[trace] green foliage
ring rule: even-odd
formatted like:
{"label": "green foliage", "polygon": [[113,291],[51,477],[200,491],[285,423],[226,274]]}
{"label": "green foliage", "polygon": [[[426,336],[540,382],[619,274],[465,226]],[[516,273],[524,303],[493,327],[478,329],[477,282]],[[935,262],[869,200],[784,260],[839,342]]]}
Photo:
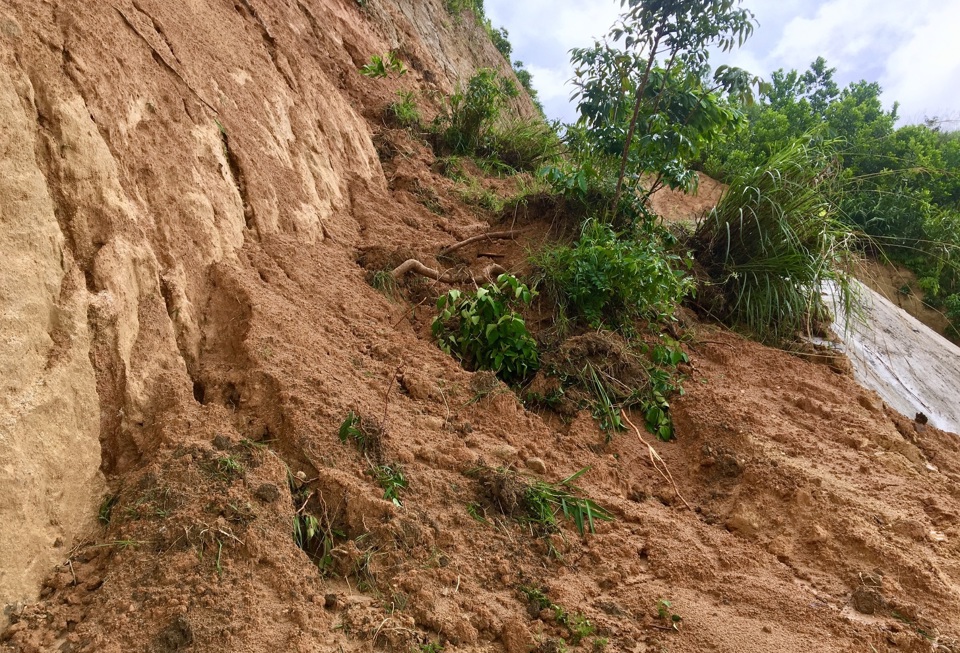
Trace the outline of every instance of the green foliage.
{"label": "green foliage", "polygon": [[552,611],[555,621],[567,629],[572,644],[576,645],[596,631],[595,627],[584,614],[580,612],[572,613],[560,605],[553,603],[544,590],[535,586],[521,585],[518,589],[528,604],[540,611],[547,610]]}
{"label": "green foliage", "polygon": [[869,235],[873,249],[911,268],[919,277],[930,278],[926,300],[935,305],[951,294],[960,291],[960,174],[960,134],[940,131],[936,121],[896,128],[897,108],[883,109],[880,85],[860,80],[839,91],[825,60],[818,58],[805,73],[775,71],[770,84],[764,87],[760,104],[746,109],[749,123],[728,141],[712,146],[703,161],[708,173],[728,181],[761,165],[767,158],[817,126],[822,138],[837,141],[836,155],[830,166],[841,169],[832,193],[841,220]]}
{"label": "green foliage", "polygon": [[513,308],[530,303],[533,293],[512,275],[500,275],[495,283],[485,285],[471,294],[454,289],[438,299],[437,307],[440,312],[432,325],[432,332],[442,350],[456,357],[468,368],[492,370],[502,379],[510,383],[522,381],[539,367],[536,342],[529,333],[523,319]]}
{"label": "green foliage", "polygon": [[854,235],[835,218],[835,208],[828,195],[831,155],[826,145],[808,137],[794,142],[785,149],[774,154],[765,164],[735,178],[717,206],[699,225],[694,236],[697,258],[722,294],[727,304],[709,308],[728,322],[744,326],[764,341],[774,342],[791,337],[825,315],[820,292],[826,283],[833,284],[837,298],[848,318],[853,314],[854,290],[847,268],[853,257]]}
{"label": "green foliage", "polygon": [[398,507],[402,507],[402,503],[400,499],[400,492],[408,488],[408,482],[399,465],[382,465],[374,468],[374,474],[377,480],[384,492],[383,498],[390,501]]}
{"label": "green foliage", "polygon": [[540,119],[517,119],[496,127],[490,130],[487,138],[477,150],[478,154],[489,159],[500,161],[514,171],[536,171],[542,166],[557,159],[563,150],[562,143],[554,127]]}
{"label": "green foliage", "polygon": [[675,630],[679,630],[679,626],[682,621],[682,617],[680,615],[673,613],[671,602],[664,599],[659,599],[656,603],[656,609],[659,618],[664,621],[668,621]]}
{"label": "green foliage", "polygon": [[525,496],[530,521],[535,522],[549,533],[558,529],[558,516],[573,521],[581,535],[595,532],[595,520],[613,521],[613,515],[589,499],[578,496],[579,489],[572,483],[590,469],[584,468],[562,481],[553,484],[538,480],[528,487]]}
{"label": "green foliage", "polygon": [[350,410],[345,419],[341,424],[338,431],[338,437],[341,443],[353,442],[361,451],[365,448],[366,438],[365,434],[362,428],[361,418],[355,412]]}
{"label": "green foliage", "polygon": [[518,92],[514,84],[491,69],[481,69],[468,82],[465,88],[459,88],[450,98],[443,110],[434,121],[433,130],[437,135],[442,149],[458,154],[471,154],[476,152],[485,142],[491,128],[497,120],[507,100],[516,96]]}
{"label": "green foliage", "polygon": [[949,335],[954,338],[960,338],[960,294],[955,293],[946,297],[944,302],[945,314],[950,322]]}
{"label": "green foliage", "polygon": [[[643,344],[636,347],[640,352],[625,351],[615,358],[594,362],[589,360],[574,374],[565,378],[565,383],[585,391],[589,400],[585,402],[602,429],[608,433],[608,442],[612,434],[625,428],[620,411],[637,407],[644,416],[646,428],[661,441],[670,441],[674,436],[669,399],[676,393],[683,394],[682,379],[676,368],[681,363],[689,363],[689,359],[677,342],[664,336],[663,341],[653,345]],[[632,370],[621,379],[617,370]],[[571,392],[572,397],[578,392]]]}
{"label": "green foliage", "polygon": [[509,40],[509,34],[505,27],[495,28],[489,27],[488,33],[494,45],[504,58],[509,62],[511,59],[513,47]]}
{"label": "green foliage", "polygon": [[419,126],[421,122],[421,116],[417,104],[414,91],[397,91],[398,100],[390,104],[387,108],[387,115],[400,126],[406,128],[413,128]]}
{"label": "green foliage", "polygon": [[243,474],[244,470],[244,466],[240,460],[232,456],[219,456],[215,462],[217,472],[223,477],[229,479],[229,478]]}
{"label": "green foliage", "polygon": [[119,495],[107,495],[103,497],[98,510],[98,521],[105,526],[110,524],[112,516],[112,511],[119,499]]}
{"label": "green foliage", "polygon": [[391,270],[388,269],[384,270],[377,270],[368,276],[369,281],[373,288],[374,288],[391,300],[396,300],[400,293],[397,281],[392,274]]}
{"label": "green foliage", "polygon": [[373,55],[369,63],[361,67],[359,72],[365,76],[373,78],[385,78],[392,74],[396,74],[399,78],[408,72],[404,64],[397,57],[395,53],[391,51],[382,56],[378,55]]}
{"label": "green foliage", "polygon": [[524,62],[518,60],[513,62],[513,69],[516,76],[521,85],[527,92],[531,100],[542,116],[544,113],[544,108],[539,98],[537,90],[533,86],[532,79],[532,75],[525,67]]}
{"label": "green foliage", "polygon": [[654,176],[646,192],[647,197],[664,183],[673,188],[690,189],[697,179],[688,165],[703,147],[718,139],[725,129],[741,116],[723,97],[749,99],[754,80],[742,70],[723,66],[716,68],[711,85],[707,82],[709,49],[730,50],[752,34],[754,21],[751,12],[740,8],[739,0],[670,0],[662,2],[631,1],[610,34],[611,42],[596,42],[593,47],[572,50],[572,62],[576,70],[574,99],[578,100],[579,125],[587,127],[593,147],[615,161],[616,189],[607,215],[618,212],[621,195],[636,192],[644,173]]}
{"label": "green foliage", "polygon": [[680,257],[666,251],[658,235],[651,231],[645,234],[638,233],[633,237],[621,237],[610,226],[592,219],[585,224],[580,238],[573,246],[561,245],[545,249],[533,257],[532,261],[538,272],[538,277],[549,295],[557,300],[560,309],[596,328],[604,324],[619,327],[638,317],[657,317],[671,314],[674,307],[691,290],[691,282],[683,273],[672,268],[681,262]]}
{"label": "green foliage", "polygon": [[485,16],[483,0],[445,0],[445,6],[448,12],[452,15],[457,16],[465,11],[472,11],[479,19]]}
{"label": "green foliage", "polygon": [[668,398],[675,393],[683,394],[683,390],[675,372],[680,363],[689,363],[689,357],[678,347],[674,347],[664,344],[658,344],[652,348],[651,355],[654,365],[649,369],[650,377],[650,386],[640,398],[639,403],[647,429],[661,441],[668,441],[674,438],[674,427],[669,410],[670,406]]}

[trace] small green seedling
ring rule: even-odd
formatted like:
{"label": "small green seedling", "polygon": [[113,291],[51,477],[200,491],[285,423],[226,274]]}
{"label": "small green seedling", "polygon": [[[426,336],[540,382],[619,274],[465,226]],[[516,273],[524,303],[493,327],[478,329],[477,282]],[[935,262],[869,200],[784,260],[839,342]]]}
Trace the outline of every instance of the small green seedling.
{"label": "small green seedling", "polygon": [[381,465],[374,470],[377,480],[384,492],[384,499],[389,500],[398,507],[402,507],[402,503],[400,499],[400,492],[408,488],[408,482],[399,466],[395,464],[393,465]]}
{"label": "small green seedling", "polygon": [[99,507],[98,514],[98,520],[104,525],[109,525],[111,520],[113,509],[119,499],[119,495],[106,495],[103,499]]}
{"label": "small green seedling", "polygon": [[355,412],[350,410],[341,425],[338,432],[338,436],[341,443],[345,444],[349,441],[354,442],[361,451],[364,447],[365,437],[361,427],[361,419]]}
{"label": "small green seedling", "polygon": [[678,631],[682,621],[682,617],[679,615],[672,612],[670,601],[663,599],[659,599],[656,604],[657,613],[659,618],[664,621],[669,621],[674,630]]}

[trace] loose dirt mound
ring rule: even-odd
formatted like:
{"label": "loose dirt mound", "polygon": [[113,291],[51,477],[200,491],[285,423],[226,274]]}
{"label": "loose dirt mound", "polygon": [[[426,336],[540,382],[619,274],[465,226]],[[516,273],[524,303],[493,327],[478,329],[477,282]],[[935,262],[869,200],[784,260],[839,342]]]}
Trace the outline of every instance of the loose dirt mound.
{"label": "loose dirt mound", "polygon": [[[425,338],[432,299],[449,286],[407,278],[380,294],[367,283],[399,256],[415,255],[430,266],[450,267],[440,248],[490,229],[493,215],[463,202],[452,181],[434,171],[432,154],[423,142],[382,128],[382,109],[401,85],[450,91],[457,73],[502,61],[467,16],[458,24],[439,3],[324,1],[177,4],[144,1],[128,4],[6,2],[0,12],[0,63],[4,146],[36,153],[17,160],[32,177],[37,229],[25,222],[3,254],[27,251],[46,266],[16,306],[5,280],[3,300],[33,335],[4,342],[4,361],[32,355],[29,375],[7,377],[22,410],[37,396],[71,410],[61,429],[82,440],[75,457],[1,483],[8,495],[30,494],[32,512],[5,505],[0,582],[11,623],[2,635],[2,650],[19,652],[326,651],[551,651],[570,645],[615,651],[828,651],[957,650],[960,597],[960,446],[957,437],[905,421],[843,375],[703,326],[693,332],[687,394],[672,404],[678,441],[656,445],[692,511],[648,464],[648,450],[630,433],[607,439],[584,410],[562,429],[528,409],[491,374],[466,372]],[[587,467],[576,485],[616,518],[582,537],[568,524],[547,532],[492,502],[490,468],[502,503],[538,480],[558,482]],[[555,216],[523,214],[524,238],[459,249],[456,264],[477,272],[491,261],[519,269],[526,244],[542,239]],[[40,464],[29,437],[58,431],[49,413],[37,411],[48,431],[30,428],[4,404],[3,436],[20,447],[5,469]],[[399,82],[366,80],[355,68],[393,46],[415,71]],[[69,504],[77,522],[94,521],[99,458],[109,486],[97,523],[82,533],[57,504],[65,485],[83,480],[81,497]],[[20,208],[17,186],[2,185],[3,220]],[[502,193],[518,181],[480,181]],[[39,601],[27,586],[43,577]],[[363,419],[351,432],[350,412]]]}

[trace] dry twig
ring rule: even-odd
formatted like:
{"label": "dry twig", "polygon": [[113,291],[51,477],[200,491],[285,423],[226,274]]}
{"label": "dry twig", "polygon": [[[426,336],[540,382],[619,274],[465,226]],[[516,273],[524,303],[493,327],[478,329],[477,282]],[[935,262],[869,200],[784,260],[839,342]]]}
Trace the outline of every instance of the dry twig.
{"label": "dry twig", "polygon": [[694,510],[681,494],[675,481],[670,471],[665,462],[656,450],[643,437],[641,432],[632,422],[627,415],[625,411],[621,410],[621,415],[627,424],[633,428],[639,440],[647,447],[650,460],[653,466],[662,477],[671,484],[677,496],[690,511]]}

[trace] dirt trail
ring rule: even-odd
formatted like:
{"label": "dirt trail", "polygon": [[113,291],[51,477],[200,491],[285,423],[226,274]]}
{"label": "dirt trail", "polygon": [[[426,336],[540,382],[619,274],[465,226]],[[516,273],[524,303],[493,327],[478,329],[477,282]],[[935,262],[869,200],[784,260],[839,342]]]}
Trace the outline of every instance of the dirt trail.
{"label": "dirt trail", "polygon": [[[0,4],[0,150],[5,151],[0,187],[3,257],[23,280],[2,276],[4,397],[0,407],[0,596],[5,605],[0,650],[15,652],[400,651],[558,651],[561,639],[583,651],[910,651],[960,651],[960,439],[903,419],[845,375],[691,320],[687,393],[672,404],[678,439],[655,445],[694,510],[687,510],[649,463],[646,448],[629,432],[607,439],[586,410],[565,418],[526,409],[510,389],[487,375],[466,372],[427,338],[431,300],[448,286],[406,281],[392,299],[370,287],[371,275],[412,254],[437,267],[440,248],[490,229],[522,228],[524,238],[463,248],[456,257],[477,272],[492,260],[520,270],[526,248],[559,231],[549,207],[532,202],[505,219],[465,203],[424,142],[384,125],[383,109],[399,89],[447,92],[480,65],[506,65],[468,15],[456,22],[438,1],[318,0],[95,3],[2,0]],[[548,537],[508,517],[476,470],[482,465],[514,469],[533,479],[557,481],[589,466],[577,483],[616,518],[583,538],[569,525]],[[356,74],[359,64],[394,47],[412,71],[401,79],[371,80]],[[392,503],[370,471],[372,463],[400,466],[410,486]],[[337,435],[350,410],[366,419],[367,455]],[[294,522],[320,528],[311,557],[294,542]],[[516,190],[516,180],[478,181],[501,195]],[[561,614],[528,600],[533,589],[564,610]]]}

